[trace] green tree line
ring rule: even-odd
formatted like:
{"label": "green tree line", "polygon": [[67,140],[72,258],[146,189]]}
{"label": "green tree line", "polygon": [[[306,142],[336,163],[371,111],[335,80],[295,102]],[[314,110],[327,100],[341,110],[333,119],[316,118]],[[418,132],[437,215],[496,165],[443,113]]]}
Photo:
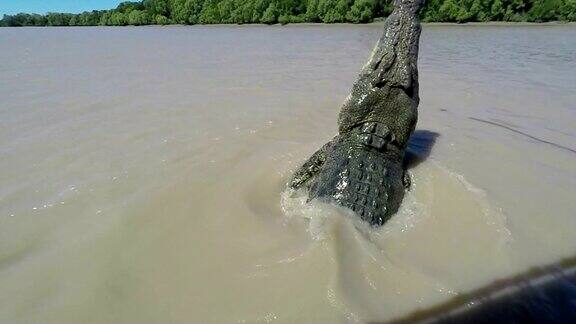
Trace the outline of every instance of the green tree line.
{"label": "green tree line", "polygon": [[[393,7],[393,0],[145,0],[137,2],[123,2],[116,9],[85,12],[79,14],[61,13],[48,13],[44,15],[22,13],[14,15],[5,15],[0,22],[0,26],[94,26],[98,25],[109,26],[187,24],[245,24],[249,23],[280,24],[309,22],[336,23],[346,22],[351,23],[364,23],[373,21],[375,18],[388,16]],[[517,22],[576,21],[576,0],[428,0],[421,14],[422,22],[466,22],[511,21]]]}

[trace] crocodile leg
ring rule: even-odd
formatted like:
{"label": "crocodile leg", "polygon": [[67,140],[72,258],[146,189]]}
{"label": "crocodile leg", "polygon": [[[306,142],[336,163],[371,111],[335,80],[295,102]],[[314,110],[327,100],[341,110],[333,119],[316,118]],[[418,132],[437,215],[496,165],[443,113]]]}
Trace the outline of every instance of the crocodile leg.
{"label": "crocodile leg", "polygon": [[311,181],[314,177],[320,170],[324,164],[326,160],[328,150],[332,147],[334,142],[337,140],[337,135],[334,139],[324,145],[318,150],[301,166],[297,169],[292,178],[288,186],[292,189],[299,189],[303,187],[308,187]]}

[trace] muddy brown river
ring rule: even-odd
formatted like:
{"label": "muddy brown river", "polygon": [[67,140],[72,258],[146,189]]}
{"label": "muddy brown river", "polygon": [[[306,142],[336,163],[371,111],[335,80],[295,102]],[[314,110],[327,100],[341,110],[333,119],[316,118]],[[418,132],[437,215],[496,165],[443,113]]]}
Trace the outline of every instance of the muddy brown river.
{"label": "muddy brown river", "polygon": [[378,230],[368,228],[338,208],[287,195],[284,187],[294,168],[335,134],[338,109],[381,32],[382,25],[337,25],[49,28],[0,29],[0,323],[349,323],[391,320],[436,304],[507,275],[576,255],[576,26],[451,26],[425,25],[421,39],[420,62],[420,119],[410,149],[418,158],[411,163],[412,186],[399,213]]}

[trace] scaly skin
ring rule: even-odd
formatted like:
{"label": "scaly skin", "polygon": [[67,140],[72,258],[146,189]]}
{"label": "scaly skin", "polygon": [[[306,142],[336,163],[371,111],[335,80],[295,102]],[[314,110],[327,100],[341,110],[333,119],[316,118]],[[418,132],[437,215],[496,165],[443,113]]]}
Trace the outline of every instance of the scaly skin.
{"label": "scaly skin", "polygon": [[408,178],[403,163],[406,145],[417,123],[417,107],[419,103],[417,65],[419,36],[421,30],[418,13],[423,5],[423,0],[396,0],[394,10],[385,23],[383,35],[376,45],[368,62],[363,68],[341,110],[338,123],[339,134],[310,157],[308,161],[296,171],[290,184],[292,189],[307,188],[309,192],[309,199],[321,199],[335,202],[352,210],[364,220],[375,226],[383,225],[398,209],[402,201]]}

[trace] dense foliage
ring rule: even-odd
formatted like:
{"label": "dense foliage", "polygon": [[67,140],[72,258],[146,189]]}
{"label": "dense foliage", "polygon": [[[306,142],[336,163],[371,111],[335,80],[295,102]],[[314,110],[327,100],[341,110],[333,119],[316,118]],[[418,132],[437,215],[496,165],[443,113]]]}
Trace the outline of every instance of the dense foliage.
{"label": "dense foliage", "polygon": [[[131,25],[170,24],[263,23],[267,24],[282,23],[317,22],[332,23],[345,22],[360,23],[371,22],[374,18],[388,15],[392,11],[393,0],[145,0],[138,2],[123,2],[115,9],[74,14],[62,13],[49,13],[45,15],[29,14],[5,15],[0,22],[0,26],[84,26],[107,25],[118,26]],[[422,20],[426,22],[522,21],[536,22],[555,21],[576,21],[576,0],[427,0],[427,4],[421,14]]]}

